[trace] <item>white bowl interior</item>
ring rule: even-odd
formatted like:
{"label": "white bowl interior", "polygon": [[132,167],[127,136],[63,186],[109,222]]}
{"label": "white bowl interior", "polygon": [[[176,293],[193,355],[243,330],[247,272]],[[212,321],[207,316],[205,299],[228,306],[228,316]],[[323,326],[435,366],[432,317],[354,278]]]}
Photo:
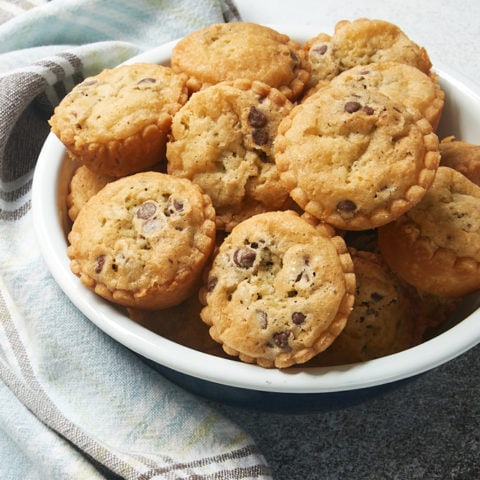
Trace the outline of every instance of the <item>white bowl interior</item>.
{"label": "white bowl interior", "polygon": [[[221,358],[194,350],[166,339],[131,320],[124,312],[85,288],[70,270],[66,250],[67,246],[66,231],[68,225],[65,201],[69,181],[76,166],[66,156],[64,147],[54,134],[49,134],[38,159],[33,181],[32,198],[34,227],[44,259],[55,280],[78,309],[107,334],[125,346],[157,363],[191,376],[229,386],[272,392],[297,393],[321,393],[351,390],[385,384],[422,373],[448,361],[468,350],[480,342],[480,294],[471,294],[456,313],[452,322],[453,326],[443,333],[415,347],[396,354],[358,364],[335,367],[292,368],[285,370],[267,369],[233,360]],[[449,135],[474,143],[480,143],[480,90],[468,80],[436,64],[435,68],[446,95],[446,103],[441,124],[438,131],[440,138]],[[168,64],[174,41],[132,58],[128,63],[141,61]],[[272,26],[299,41],[304,41],[323,31],[330,31],[321,27]]]}

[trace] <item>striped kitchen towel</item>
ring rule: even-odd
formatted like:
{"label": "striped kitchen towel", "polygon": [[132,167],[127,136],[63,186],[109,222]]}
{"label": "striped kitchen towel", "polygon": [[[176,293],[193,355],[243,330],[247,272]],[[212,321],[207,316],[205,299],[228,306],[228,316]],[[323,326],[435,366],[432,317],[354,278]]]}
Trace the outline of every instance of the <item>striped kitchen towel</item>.
{"label": "striped kitchen towel", "polygon": [[50,2],[39,0],[0,1],[0,114],[0,479],[182,479],[269,479],[270,471],[262,454],[248,434],[196,397],[173,385],[134,354],[101,332],[69,302],[48,272],[33,234],[31,212],[31,182],[37,156],[49,129],[47,121],[55,104],[74,84],[104,68],[113,66],[138,53],[213,22],[239,20],[236,8],[227,0],[54,0]]}

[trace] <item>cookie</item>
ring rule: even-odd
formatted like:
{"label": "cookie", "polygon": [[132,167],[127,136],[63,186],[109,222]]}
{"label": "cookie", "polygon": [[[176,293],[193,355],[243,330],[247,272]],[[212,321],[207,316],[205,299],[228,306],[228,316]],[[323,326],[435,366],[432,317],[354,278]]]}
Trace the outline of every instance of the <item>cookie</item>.
{"label": "cookie", "polygon": [[422,117],[418,111],[410,109],[373,89],[353,88],[337,85],[330,85],[321,89],[301,104],[297,105],[280,124],[275,142],[275,159],[281,179],[295,201],[307,212],[339,229],[350,230],[362,230],[375,228],[396,219],[418,202],[425,194],[432,182],[439,162],[438,139],[428,121]]}
{"label": "cookie", "polygon": [[422,314],[425,319],[425,331],[423,336],[423,340],[426,340],[441,333],[450,326],[452,321],[458,322],[455,317],[457,312],[456,311],[460,304],[463,298],[462,296],[453,298],[437,295],[422,291],[417,289],[417,292],[420,299],[420,306]]}
{"label": "cookie", "polygon": [[213,249],[215,241],[215,214],[209,198],[195,185],[188,181],[157,172],[142,172],[110,182],[89,200],[80,211],[68,236],[70,244],[67,249],[72,272],[79,276],[83,284],[108,300],[124,306],[143,309],[155,309],[164,308],[180,303],[196,291],[202,271]]}
{"label": "cookie", "polygon": [[207,354],[225,358],[229,358],[220,345],[211,338],[208,331],[208,327],[200,318],[200,313],[202,306],[198,298],[197,291],[196,293],[179,304],[168,308],[157,310],[149,310],[130,308],[128,310],[128,314],[131,319],[149,330],[167,339],[179,344]]}
{"label": "cookie", "polygon": [[351,254],[356,278],[356,289],[354,306],[344,329],[334,341],[331,346],[312,360],[311,364],[317,366],[343,365],[371,360],[402,351],[420,343],[425,326],[423,318],[418,314],[420,300],[415,290],[397,277],[386,265],[380,255],[373,253],[353,250]]}
{"label": "cookie", "polygon": [[312,89],[316,87],[321,83],[330,80],[339,74],[339,61],[336,56],[331,35],[322,32],[317,35],[306,42],[303,47],[307,54],[307,59],[310,64],[310,77],[306,87],[306,95]]}
{"label": "cookie", "polygon": [[468,178],[472,182],[480,186],[480,145],[473,144],[468,142],[457,140],[453,136],[442,139],[439,146],[441,156],[440,165],[452,168],[458,171]]}
{"label": "cookie", "polygon": [[154,64],[138,63],[105,70],[95,76],[88,78],[76,86],[57,106],[50,120],[51,129],[64,144],[70,157],[100,174],[120,177],[145,170],[164,159],[167,137],[170,131],[172,117],[187,100],[188,92],[184,75],[174,73],[169,67]]}
{"label": "cookie", "polygon": [[117,178],[107,175],[97,174],[84,165],[82,165],[76,169],[71,179],[69,186],[69,191],[66,200],[69,218],[73,221],[75,220],[80,210],[90,198],[103,188],[108,183],[116,179]]}
{"label": "cookie", "polygon": [[440,296],[453,298],[462,296],[480,288],[480,253],[478,247],[480,243],[480,187],[455,170],[442,166],[438,168],[435,180],[422,201],[395,221],[378,229],[378,240],[382,254],[389,266],[402,278],[420,290]]}
{"label": "cookie", "polygon": [[343,20],[336,24],[333,35],[329,35],[322,32],[305,43],[304,48],[308,53],[311,65],[311,78],[309,83],[310,87],[323,80],[330,80],[340,73],[357,65],[365,65],[370,63],[391,61],[410,65],[429,75],[432,64],[427,51],[412,40],[395,24],[383,20],[360,18],[353,21]]}
{"label": "cookie", "polygon": [[293,211],[259,213],[237,225],[221,245],[214,259],[205,285],[200,289],[200,299],[205,306],[201,312],[201,318],[210,328],[209,332],[213,339],[222,345],[225,352],[247,363],[254,363],[267,368],[273,367],[282,368],[305,362],[318,353],[328,347],[343,329],[352,306],[355,284],[352,262],[343,240],[339,237],[326,235],[327,229],[318,229]]}
{"label": "cookie", "polygon": [[262,82],[241,79],[234,82],[222,82],[195,93],[175,116],[172,125],[172,136],[167,145],[168,172],[173,175],[189,179],[200,186],[211,198],[216,211],[217,228],[229,231],[239,222],[255,214],[271,210],[282,209],[289,200],[288,192],[281,181],[275,164],[272,145],[280,122],[291,110],[293,105],[280,91]]}
{"label": "cookie", "polygon": [[290,100],[294,100],[300,96],[309,77],[310,68],[301,45],[280,32],[262,25],[246,22],[234,22],[211,25],[191,33],[180,40],[172,50],[171,65],[174,71],[186,73],[189,77],[188,84],[190,91],[197,91],[205,87],[224,81],[230,81],[242,78],[261,81],[283,92]]}
{"label": "cookie", "polygon": [[393,100],[409,107],[417,109],[431,124],[434,132],[438,126],[444,106],[445,94],[438,82],[436,77],[424,73],[417,68],[410,65],[394,62],[380,62],[356,66],[340,74],[332,80],[332,84],[376,89]]}

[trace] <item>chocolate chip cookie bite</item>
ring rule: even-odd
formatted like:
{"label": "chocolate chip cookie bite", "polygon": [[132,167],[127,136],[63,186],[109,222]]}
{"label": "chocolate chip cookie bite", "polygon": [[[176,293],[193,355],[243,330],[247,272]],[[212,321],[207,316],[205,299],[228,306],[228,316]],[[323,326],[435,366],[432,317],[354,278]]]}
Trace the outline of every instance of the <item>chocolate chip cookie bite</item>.
{"label": "chocolate chip cookie bite", "polygon": [[309,78],[310,66],[305,57],[305,53],[299,43],[292,40],[286,35],[266,26],[247,22],[233,22],[211,25],[187,35],[177,43],[172,52],[171,64],[174,71],[185,73],[188,77],[188,87],[192,92],[223,81],[233,81],[240,78],[261,81],[279,90],[293,101],[300,97]]}
{"label": "chocolate chip cookie bite", "polygon": [[410,109],[373,89],[355,88],[349,85],[329,84],[295,107],[280,124],[274,144],[275,160],[282,181],[297,204],[307,212],[319,219],[343,230],[363,230],[376,228],[397,218],[421,200],[432,183],[439,163],[438,138],[433,132],[431,124],[416,110]]}
{"label": "chocolate chip cookie bite", "polygon": [[50,122],[52,132],[61,140],[71,158],[99,174],[120,177],[146,170],[165,159],[166,144],[173,116],[188,99],[185,75],[174,73],[171,68],[161,65],[142,63],[136,63],[129,65],[122,65],[113,69],[107,69],[75,86],[56,108]]}
{"label": "chocolate chip cookie bite", "polygon": [[360,18],[352,21],[346,20],[339,21],[335,26],[334,33],[330,35],[322,32],[305,43],[304,48],[306,50],[311,67],[311,77],[308,85],[310,89],[321,81],[330,80],[342,72],[358,65],[380,62],[397,62],[413,66],[426,74],[430,73],[432,64],[426,50],[411,39],[396,25],[385,20]]}
{"label": "chocolate chip cookie bite", "polygon": [[195,93],[173,118],[172,134],[167,146],[168,174],[188,179],[197,184],[211,197],[216,213],[217,228],[229,231],[239,222],[255,214],[284,208],[290,201],[287,189],[280,180],[273,154],[273,143],[279,123],[291,110],[293,105],[280,91],[262,82],[242,79],[232,82],[222,82]]}
{"label": "chocolate chip cookie bite", "polygon": [[67,249],[72,272],[79,276],[83,284],[105,299],[127,307],[151,310],[169,307],[178,304],[197,291],[201,273],[214,247],[215,241],[215,213],[208,196],[189,180],[177,178],[157,172],[143,172],[110,182],[91,198],[79,212],[68,236],[70,244]]}
{"label": "chocolate chip cookie bite", "polygon": [[344,242],[340,237],[329,235],[330,230],[317,228],[293,211],[260,213],[238,224],[220,246],[200,293],[200,300],[205,305],[201,312],[201,318],[210,328],[209,332],[213,339],[222,345],[225,352],[247,363],[254,363],[267,368],[273,367],[284,368],[305,362],[329,346],[343,329],[352,308],[355,284],[352,261]]}
{"label": "chocolate chip cookie bite", "polygon": [[434,131],[437,129],[444,106],[445,93],[441,88],[436,77],[425,73],[413,66],[397,62],[378,62],[370,64],[355,66],[341,73],[332,80],[332,84],[337,85],[375,89],[393,100],[413,109],[417,109],[430,123]]}

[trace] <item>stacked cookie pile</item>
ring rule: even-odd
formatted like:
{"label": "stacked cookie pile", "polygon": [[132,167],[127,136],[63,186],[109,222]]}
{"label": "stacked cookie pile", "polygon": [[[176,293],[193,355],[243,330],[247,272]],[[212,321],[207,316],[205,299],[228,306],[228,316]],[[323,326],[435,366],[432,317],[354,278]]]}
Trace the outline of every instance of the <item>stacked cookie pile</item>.
{"label": "stacked cookie pile", "polygon": [[132,64],[105,71],[78,84],[56,109],[50,125],[79,166],[71,181],[67,202],[73,226],[69,234],[71,267],[85,285],[103,297],[129,309],[131,317],[188,346],[267,367],[285,368],[295,364],[330,365],[363,361],[403,350],[421,342],[427,332],[442,323],[463,296],[479,288],[480,187],[471,166],[478,156],[478,147],[450,138],[440,143],[435,133],[442,114],[445,96],[432,69],[427,52],[407,37],[398,26],[378,20],[339,21],[332,36],[322,32],[302,45],[272,28],[245,22],[213,25],[188,35],[174,46],[170,65]]}

